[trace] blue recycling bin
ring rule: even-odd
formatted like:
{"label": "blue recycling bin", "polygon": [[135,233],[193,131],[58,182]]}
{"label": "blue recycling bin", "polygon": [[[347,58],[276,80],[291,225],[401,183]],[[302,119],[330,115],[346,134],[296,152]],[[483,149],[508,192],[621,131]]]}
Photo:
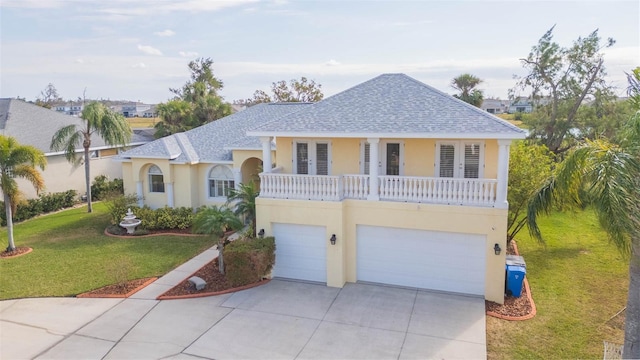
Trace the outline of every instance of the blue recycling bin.
{"label": "blue recycling bin", "polygon": [[507,295],[511,295],[515,297],[520,297],[521,295],[524,278],[526,274],[526,267],[518,265],[512,265],[506,264],[506,289]]}

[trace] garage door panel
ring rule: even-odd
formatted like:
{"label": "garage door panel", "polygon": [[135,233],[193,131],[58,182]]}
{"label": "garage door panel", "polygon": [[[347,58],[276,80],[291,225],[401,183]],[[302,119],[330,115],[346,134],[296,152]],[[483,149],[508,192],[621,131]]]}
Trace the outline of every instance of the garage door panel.
{"label": "garage door panel", "polygon": [[357,263],[356,268],[358,280],[429,289],[483,295],[484,291],[486,237],[481,235],[453,233],[371,226],[357,226]]}
{"label": "garage door panel", "polygon": [[313,281],[326,282],[326,256],[325,227],[290,224],[273,224],[273,233],[276,240],[276,261],[273,272],[275,277],[279,277]]}

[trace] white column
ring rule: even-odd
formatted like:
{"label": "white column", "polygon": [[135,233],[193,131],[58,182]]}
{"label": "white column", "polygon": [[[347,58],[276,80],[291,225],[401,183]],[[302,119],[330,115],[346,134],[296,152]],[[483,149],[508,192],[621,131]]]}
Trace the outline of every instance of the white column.
{"label": "white column", "polygon": [[367,141],[370,145],[369,166],[369,193],[366,200],[375,201],[379,201],[379,181],[378,177],[379,173],[379,138],[368,138]]}
{"label": "white column", "polygon": [[496,201],[495,208],[501,208],[508,209],[507,195],[508,185],[509,156],[511,140],[498,140],[498,157],[497,180]]}
{"label": "white column", "polygon": [[240,189],[240,185],[242,181],[242,173],[241,169],[235,169],[235,167],[232,171],[234,176],[234,186],[236,190],[239,190]]}
{"label": "white column", "polygon": [[167,206],[173,208],[174,206],[174,194],[173,183],[165,183],[167,198]]}
{"label": "white column", "polygon": [[143,190],[143,182],[141,181],[137,181],[136,185],[136,189],[137,203],[139,207],[143,207],[144,204],[143,199],[144,195]]}
{"label": "white column", "polygon": [[271,143],[272,137],[260,137],[261,145],[262,143],[263,161],[263,172],[268,173],[272,171],[271,145]]}

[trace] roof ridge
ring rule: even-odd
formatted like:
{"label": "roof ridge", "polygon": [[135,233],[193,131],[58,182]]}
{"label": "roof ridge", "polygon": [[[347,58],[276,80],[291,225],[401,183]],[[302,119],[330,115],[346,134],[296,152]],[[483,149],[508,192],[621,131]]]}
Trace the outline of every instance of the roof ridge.
{"label": "roof ridge", "polygon": [[198,161],[199,157],[187,135],[183,132],[174,134],[178,144],[182,150],[182,154],[184,154],[188,161],[191,162]]}

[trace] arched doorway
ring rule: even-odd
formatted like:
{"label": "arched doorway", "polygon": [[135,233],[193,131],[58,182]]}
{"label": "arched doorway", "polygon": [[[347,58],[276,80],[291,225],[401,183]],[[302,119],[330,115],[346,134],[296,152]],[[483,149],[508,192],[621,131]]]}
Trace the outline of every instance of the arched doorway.
{"label": "arched doorway", "polygon": [[243,163],[241,167],[242,179],[242,183],[248,183],[252,180],[256,185],[256,187],[259,191],[260,187],[260,180],[258,175],[262,170],[262,160],[258,158],[253,157],[246,159]]}

